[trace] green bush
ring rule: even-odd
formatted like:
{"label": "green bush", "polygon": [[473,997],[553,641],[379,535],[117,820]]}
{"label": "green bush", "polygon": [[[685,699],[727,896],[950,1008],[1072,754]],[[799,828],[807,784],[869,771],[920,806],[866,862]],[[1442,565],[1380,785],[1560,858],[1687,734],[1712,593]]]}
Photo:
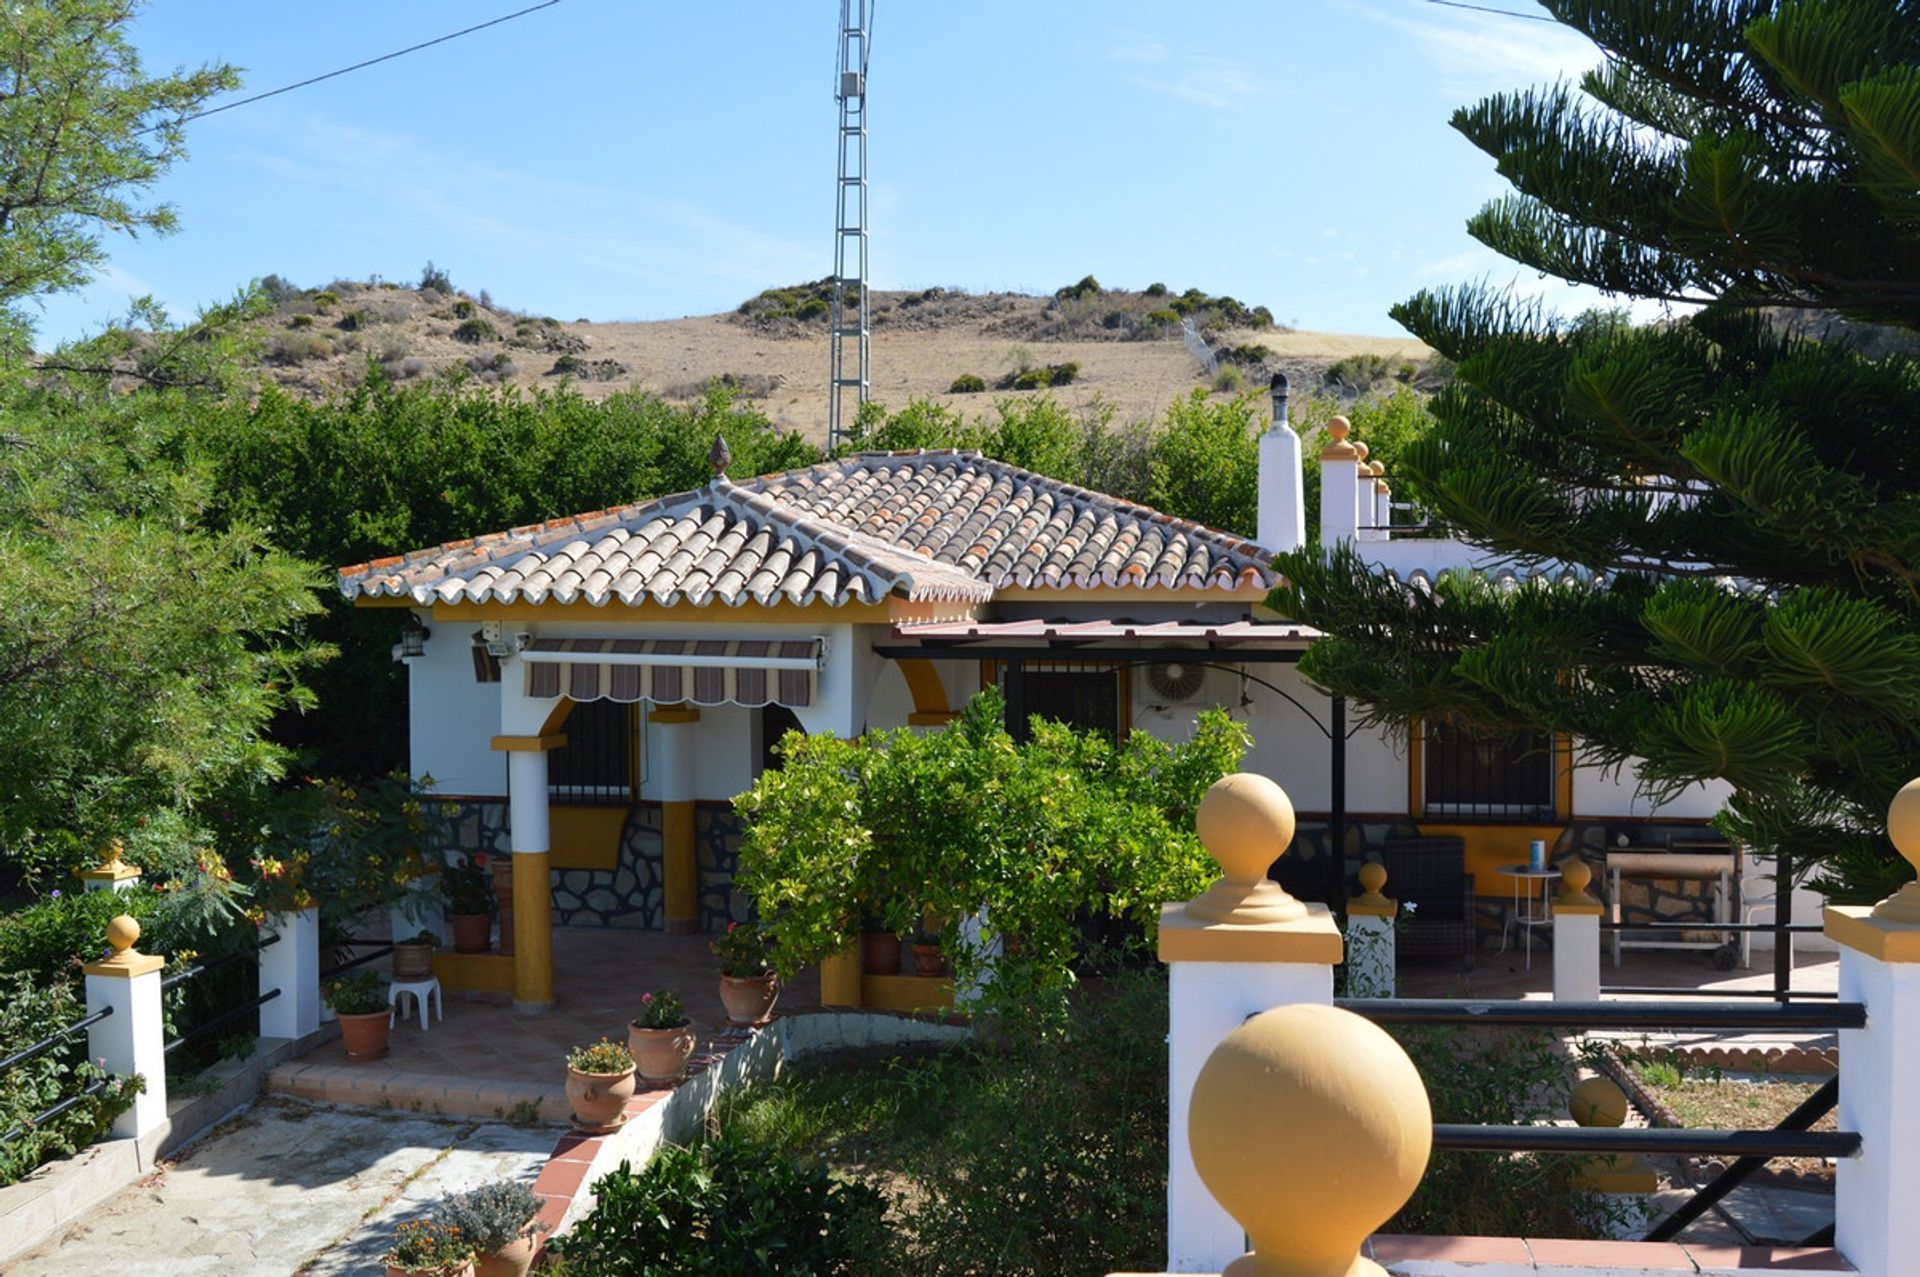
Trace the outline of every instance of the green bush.
{"label": "green bush", "polygon": [[1169,291],[1167,285],[1161,282],[1149,283],[1143,294],[1149,297],[1162,297],[1168,295]]}
{"label": "green bush", "polygon": [[1181,317],[1179,312],[1172,308],[1164,307],[1149,311],[1143,318],[1146,323],[1157,326],[1170,326],[1177,325]]}
{"label": "green bush", "polygon": [[877,1252],[885,1237],[880,1193],[868,1186],[834,1179],[818,1161],[801,1162],[724,1139],[693,1148],[665,1145],[638,1174],[626,1163],[595,1183],[595,1207],[548,1250],[558,1261],[557,1272],[584,1277],[734,1277],[748,1273],[769,1277],[830,1277],[862,1271],[861,1261]]}
{"label": "green bush", "polygon": [[1338,360],[1328,366],[1322,377],[1329,385],[1340,385],[1363,393],[1389,378],[1393,365],[1385,356],[1373,353],[1358,353]]}
{"label": "green bush", "polygon": [[460,319],[472,319],[475,315],[475,305],[473,301],[462,298],[454,301],[451,308],[451,312],[454,317]]}
{"label": "green bush", "polygon": [[1002,384],[1002,389],[1025,390],[1039,389],[1070,384],[1078,378],[1080,367],[1078,363],[1070,361],[1064,363],[1028,368],[1011,374]]}
{"label": "green bush", "polygon": [[336,293],[326,290],[322,290],[313,295],[313,303],[318,309],[324,310],[338,303],[340,299]]}
{"label": "green bush", "polygon": [[419,291],[437,291],[443,293],[451,293],[453,288],[448,271],[437,268],[430,259],[423,269],[418,286]]}
{"label": "green bush", "polygon": [[1239,366],[1231,362],[1222,362],[1216,367],[1211,382],[1212,389],[1217,393],[1237,394],[1245,389],[1246,379]]}
{"label": "green bush", "polygon": [[315,320],[311,314],[296,314],[289,319],[287,326],[291,329],[307,329],[314,326]]}
{"label": "green bush", "polygon": [[949,388],[949,394],[977,393],[987,390],[987,384],[983,378],[976,374],[968,373],[955,377]]}
{"label": "green bush", "polygon": [[1053,294],[1057,301],[1067,301],[1099,296],[1104,291],[1095,277],[1088,275],[1071,285],[1060,288]]}
{"label": "green bush", "polygon": [[[144,1087],[139,1077],[109,1081],[102,1089],[59,1116],[40,1124],[29,1124],[34,1116],[76,1095],[107,1075],[86,1058],[87,1037],[84,1032],[67,1037],[60,1047],[8,1070],[0,1079],[0,1134],[24,1127],[20,1134],[0,1146],[0,1185],[15,1183],[47,1160],[77,1152],[101,1137]],[[25,974],[0,975],[0,1057],[11,1055],[74,1023],[85,1014],[85,1005],[67,982],[43,983]]]}
{"label": "green bush", "polygon": [[473,317],[464,320],[451,331],[450,336],[455,340],[471,344],[498,339],[498,333],[494,325],[486,318]]}
{"label": "green bush", "polygon": [[265,354],[266,362],[289,366],[328,356],[332,353],[332,346],[323,335],[309,331],[294,331],[274,335],[268,342]]}
{"label": "green bush", "polygon": [[347,312],[341,316],[336,325],[340,330],[350,332],[360,331],[371,325],[372,319],[364,309],[356,309]]}

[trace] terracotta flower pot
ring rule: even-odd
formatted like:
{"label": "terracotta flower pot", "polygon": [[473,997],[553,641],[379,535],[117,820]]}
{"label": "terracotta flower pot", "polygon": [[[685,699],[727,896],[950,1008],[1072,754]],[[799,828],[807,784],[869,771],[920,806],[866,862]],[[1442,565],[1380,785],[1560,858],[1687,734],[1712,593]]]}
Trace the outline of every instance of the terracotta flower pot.
{"label": "terracotta flower pot", "polygon": [[685,1073],[688,1061],[696,1046],[697,1036],[692,1024],[671,1028],[646,1028],[630,1024],[628,1043],[629,1051],[635,1059],[639,1076],[649,1083],[669,1083],[678,1081]]}
{"label": "terracotta flower pot", "polygon": [[899,972],[901,957],[901,942],[899,936],[882,932],[863,932],[861,936],[862,962],[864,973],[872,975],[894,975]]}
{"label": "terracotta flower pot", "polygon": [[356,1062],[378,1059],[388,1055],[392,1013],[389,1009],[376,1012],[360,1014],[337,1013],[336,1018],[340,1026],[348,1060]]}
{"label": "terracotta flower pot", "polygon": [[433,975],[432,948],[426,945],[396,943],[393,948],[392,971],[395,978],[404,980],[429,978]]}
{"label": "terracotta flower pot", "polygon": [[391,1263],[386,1264],[386,1277],[475,1277],[475,1263],[469,1262],[457,1268],[417,1269],[402,1268]]}
{"label": "terracotta flower pot", "polygon": [[528,1232],[499,1250],[480,1254],[475,1261],[475,1277],[523,1277],[529,1271],[536,1252],[537,1236]]}
{"label": "terracotta flower pot", "polygon": [[944,975],[946,970],[944,956],[939,944],[912,944],[912,949],[915,966],[915,974],[922,977],[936,977]]}
{"label": "terracotta flower pot", "polygon": [[608,1130],[620,1123],[626,1101],[632,1098],[637,1088],[635,1073],[631,1070],[617,1074],[583,1073],[569,1067],[565,1090],[576,1125],[587,1130]]}
{"label": "terracotta flower pot", "polygon": [[726,1010],[729,1023],[740,1026],[757,1026],[767,1022],[778,995],[778,976],[770,971],[756,977],[736,977],[724,975],[720,976],[720,996]]}
{"label": "terracotta flower pot", "polygon": [[491,949],[491,917],[487,913],[474,914],[449,914],[449,922],[455,951],[462,953],[485,953]]}

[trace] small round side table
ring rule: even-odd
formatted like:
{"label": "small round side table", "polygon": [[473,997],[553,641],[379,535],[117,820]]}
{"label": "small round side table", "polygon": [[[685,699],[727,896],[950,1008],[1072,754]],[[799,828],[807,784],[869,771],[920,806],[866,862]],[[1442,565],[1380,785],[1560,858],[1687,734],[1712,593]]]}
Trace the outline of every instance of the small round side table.
{"label": "small round side table", "polygon": [[1500,865],[1496,872],[1511,879],[1513,884],[1513,908],[1502,928],[1502,953],[1507,952],[1509,932],[1517,925],[1523,932],[1526,960],[1524,969],[1531,970],[1531,936],[1534,929],[1551,924],[1551,883],[1562,875],[1560,869],[1549,866],[1537,870],[1527,863]]}

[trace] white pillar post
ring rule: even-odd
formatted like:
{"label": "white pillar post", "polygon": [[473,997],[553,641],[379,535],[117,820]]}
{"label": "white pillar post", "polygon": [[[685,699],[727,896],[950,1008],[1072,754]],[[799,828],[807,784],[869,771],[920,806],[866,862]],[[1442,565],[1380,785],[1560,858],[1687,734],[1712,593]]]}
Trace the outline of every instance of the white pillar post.
{"label": "white pillar post", "polygon": [[697,796],[697,733],[702,711],[691,704],[650,706],[647,717],[656,749],[651,762],[655,791],[662,805],[663,927],[668,933],[689,934],[700,930],[698,867],[695,821],[695,800]]}
{"label": "white pillar post", "polygon": [[1321,451],[1320,542],[1323,550],[1329,550],[1340,541],[1357,540],[1359,520],[1358,473],[1362,455],[1359,449],[1347,440],[1352,428],[1344,416],[1335,416],[1326,427],[1331,440]]}
{"label": "white pillar post", "polygon": [[142,1076],[146,1084],[128,1109],[115,1119],[111,1130],[116,1138],[141,1138],[159,1127],[167,1118],[167,1093],[164,1053],[164,1025],[161,1006],[162,958],[138,953],[133,947],[141,932],[137,921],[123,914],[109,922],[107,938],[113,955],[83,967],[88,1014],[110,1009],[111,1015],[88,1028],[88,1055],[116,1077]]}
{"label": "white pillar post", "polygon": [[[1920,1062],[1920,882],[1911,882],[1876,906],[1835,906],[1825,909],[1824,932],[1840,948],[1839,992],[1840,1000],[1864,1004],[1866,1027],[1839,1033],[1843,1072],[1838,1111],[1838,1127],[1862,1135],[1861,1154],[1837,1162],[1835,1246],[1862,1277],[1902,1277],[1920,1252],[1920,1089],[1913,1085]],[[1897,850],[1920,871],[1920,779],[1903,786],[1890,807],[1887,830]]]}
{"label": "white pillar post", "polygon": [[547,749],[564,741],[532,740],[533,748],[512,748],[508,753],[510,847],[513,856],[515,1008],[533,1014],[550,1010],[554,1003],[548,773]]}
{"label": "white pillar post", "polygon": [[1169,1080],[1168,1272],[1217,1273],[1246,1252],[1243,1229],[1209,1192],[1193,1162],[1189,1125],[1194,1084],[1209,1056],[1223,1039],[1251,1015],[1287,1004],[1332,1002],[1332,968],[1342,959],[1342,938],[1326,906],[1296,901],[1264,875],[1292,839],[1295,817],[1285,793],[1267,777],[1241,773],[1223,778],[1208,791],[1197,814],[1198,836],[1223,869],[1223,877],[1194,901],[1162,905],[1158,955],[1170,968]]}
{"label": "white pillar post", "polygon": [[1592,878],[1592,868],[1576,855],[1561,866],[1561,894],[1553,901],[1553,996],[1555,1001],[1598,1001],[1600,997],[1600,919],[1604,907],[1587,890]]}
{"label": "white pillar post", "polygon": [[1396,918],[1399,903],[1381,894],[1388,877],[1385,868],[1377,863],[1367,863],[1358,871],[1363,893],[1349,901],[1345,955],[1347,997],[1393,998],[1397,990]]}
{"label": "white pillar post", "polygon": [[129,891],[141,883],[142,869],[123,861],[124,848],[121,841],[115,838],[98,868],[74,871],[81,880],[83,892],[107,890],[117,893]]}
{"label": "white pillar post", "polygon": [[1277,553],[1299,549],[1305,544],[1305,511],[1301,441],[1287,421],[1288,385],[1285,373],[1275,373],[1271,379],[1272,421],[1258,441],[1256,541],[1266,550]]}
{"label": "white pillar post", "polygon": [[262,938],[278,937],[274,943],[260,951],[258,985],[261,996],[277,988],[280,994],[260,1007],[260,1037],[296,1040],[316,1031],[320,1021],[319,964],[319,920],[317,906],[295,912],[273,915],[267,921]]}

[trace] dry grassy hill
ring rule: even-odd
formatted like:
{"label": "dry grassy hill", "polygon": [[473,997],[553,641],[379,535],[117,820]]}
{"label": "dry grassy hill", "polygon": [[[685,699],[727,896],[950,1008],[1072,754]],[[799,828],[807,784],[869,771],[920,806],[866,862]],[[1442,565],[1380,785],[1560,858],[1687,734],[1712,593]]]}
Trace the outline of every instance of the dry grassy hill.
{"label": "dry grassy hill", "polygon": [[[828,340],[820,285],[770,290],[730,313],[651,322],[598,323],[529,315],[459,291],[338,280],[322,289],[299,289],[269,278],[275,309],[259,326],[267,375],[297,392],[320,395],[358,382],[372,359],[400,380],[432,376],[458,364],[486,382],[554,386],[566,380],[591,397],[644,388],[672,399],[692,399],[716,378],[730,382],[778,422],[819,440],[826,432]],[[1285,370],[1297,387],[1326,386],[1351,393],[1359,382],[1418,378],[1429,351],[1415,340],[1316,333],[1278,328],[1233,300],[1190,293],[1101,291],[1096,285],[1054,297],[927,290],[919,293],[876,292],[872,297],[872,381],[875,398],[895,407],[917,397],[950,403],[970,413],[988,411],[997,396],[1051,393],[1074,409],[1106,405],[1122,421],[1154,417],[1176,396],[1219,378],[1222,386],[1263,384],[1269,370]],[[1183,341],[1177,312],[1193,317],[1234,370],[1209,376]],[[1042,389],[1012,387],[1048,380],[1044,370],[1075,365],[1071,380]],[[986,385],[983,392],[952,394],[955,379],[971,375]]]}

